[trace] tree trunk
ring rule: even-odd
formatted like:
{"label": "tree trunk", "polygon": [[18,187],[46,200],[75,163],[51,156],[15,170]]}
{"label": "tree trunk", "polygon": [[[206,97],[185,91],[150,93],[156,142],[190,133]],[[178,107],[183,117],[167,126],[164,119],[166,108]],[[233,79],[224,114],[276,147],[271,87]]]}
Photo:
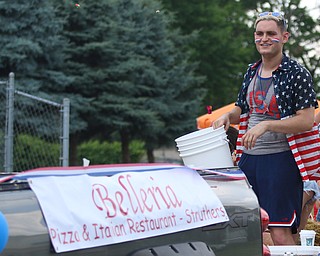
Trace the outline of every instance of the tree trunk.
{"label": "tree trunk", "polygon": [[152,148],[148,148],[147,151],[147,158],[149,163],[154,163],[155,162],[155,158],[153,153],[153,149]]}
{"label": "tree trunk", "polygon": [[121,138],[121,142],[122,158],[122,163],[129,163],[131,162],[130,155],[129,146],[130,142],[129,135],[126,131],[122,130],[120,133]]}
{"label": "tree trunk", "polygon": [[69,166],[76,166],[81,164],[78,162],[77,156],[78,136],[74,134],[72,134],[71,136],[70,134],[69,151]]}

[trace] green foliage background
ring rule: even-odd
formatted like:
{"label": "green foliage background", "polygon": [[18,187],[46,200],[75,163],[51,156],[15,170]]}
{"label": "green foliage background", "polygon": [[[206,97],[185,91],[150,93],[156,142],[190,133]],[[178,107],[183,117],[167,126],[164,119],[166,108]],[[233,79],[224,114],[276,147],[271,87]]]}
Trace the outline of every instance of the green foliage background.
{"label": "green foliage background", "polygon": [[[117,141],[113,142],[106,142],[108,141],[100,142],[97,140],[90,140],[83,143],[79,146],[78,151],[78,164],[82,166],[82,159],[85,158],[90,160],[90,165],[105,164],[121,163],[121,143]],[[145,154],[144,143],[136,140],[131,142],[129,146],[131,154],[130,156],[133,163],[137,163],[140,162],[142,158]]]}
{"label": "green foliage background", "polygon": [[[19,146],[15,147],[13,159],[14,165],[14,169],[16,172],[28,170],[40,167],[55,166],[59,166],[59,158],[56,157],[59,156],[60,146],[59,144],[49,143],[39,138],[35,137],[25,134],[19,134],[15,140],[15,144],[19,144]],[[30,159],[33,159],[31,162]],[[29,156],[33,156],[32,158]]]}
{"label": "green foliage background", "polygon": [[206,106],[211,105],[216,109],[235,100],[248,63],[256,61],[259,56],[255,50],[252,25],[258,12],[269,10],[283,11],[286,15],[291,33],[291,38],[285,49],[288,55],[297,59],[309,69],[314,78],[316,91],[319,92],[320,68],[320,57],[314,49],[319,46],[320,38],[319,24],[320,17],[311,18],[306,9],[300,6],[300,0],[243,1],[233,0],[190,0],[186,1],[168,0],[111,0],[79,1],[79,8],[71,1],[40,0],[26,1],[2,0],[0,4],[0,78],[6,78],[10,72],[15,72],[17,89],[54,101],[60,101],[64,98],[69,98],[71,103],[70,158],[70,165],[78,164],[78,146],[87,141],[118,141],[121,146],[121,162],[136,161],[130,150],[130,142],[137,140],[142,141],[150,162],[154,161],[153,150],[163,146],[174,146],[174,138],[195,130],[197,117],[206,113]]}

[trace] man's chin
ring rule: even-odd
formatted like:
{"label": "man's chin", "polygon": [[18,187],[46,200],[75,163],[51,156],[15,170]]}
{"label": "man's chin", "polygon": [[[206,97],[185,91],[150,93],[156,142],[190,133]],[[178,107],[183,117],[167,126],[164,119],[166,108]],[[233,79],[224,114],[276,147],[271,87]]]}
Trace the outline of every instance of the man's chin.
{"label": "man's chin", "polygon": [[257,51],[261,54],[259,55],[266,56],[271,56],[275,54],[269,49],[260,49]]}

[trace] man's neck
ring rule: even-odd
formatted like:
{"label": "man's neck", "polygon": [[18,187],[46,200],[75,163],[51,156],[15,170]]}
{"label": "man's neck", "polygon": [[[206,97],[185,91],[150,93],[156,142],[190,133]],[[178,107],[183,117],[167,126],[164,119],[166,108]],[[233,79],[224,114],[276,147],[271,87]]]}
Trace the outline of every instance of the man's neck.
{"label": "man's neck", "polygon": [[268,72],[272,72],[277,69],[277,67],[281,64],[282,58],[283,57],[282,53],[272,57],[266,56],[262,56],[262,60],[263,66],[264,71]]}

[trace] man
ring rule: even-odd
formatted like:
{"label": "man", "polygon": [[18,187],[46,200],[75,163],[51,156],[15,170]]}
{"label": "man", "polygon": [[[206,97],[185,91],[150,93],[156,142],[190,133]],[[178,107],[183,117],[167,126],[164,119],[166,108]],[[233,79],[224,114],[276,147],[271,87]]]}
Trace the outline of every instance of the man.
{"label": "man", "polygon": [[[308,180],[310,175],[318,171],[319,166],[319,151],[320,145],[319,140],[314,140],[314,111],[317,106],[316,96],[311,76],[309,72],[297,62],[287,57],[283,52],[283,47],[290,37],[283,14],[276,12],[265,12],[260,14],[256,20],[254,36],[257,51],[261,54],[261,60],[250,65],[246,73],[234,108],[228,113],[220,117],[211,125],[215,128],[225,125],[226,131],[230,124],[239,124],[239,134],[237,144],[237,157],[238,165],[245,173],[256,194],[260,204],[268,213],[270,218],[269,230],[275,245],[295,245],[293,236],[296,232],[300,222],[303,188],[303,180]],[[311,167],[306,157],[306,152],[300,150],[299,137],[307,140],[312,137],[310,153],[313,161]],[[294,155],[291,150],[297,151]]]}

